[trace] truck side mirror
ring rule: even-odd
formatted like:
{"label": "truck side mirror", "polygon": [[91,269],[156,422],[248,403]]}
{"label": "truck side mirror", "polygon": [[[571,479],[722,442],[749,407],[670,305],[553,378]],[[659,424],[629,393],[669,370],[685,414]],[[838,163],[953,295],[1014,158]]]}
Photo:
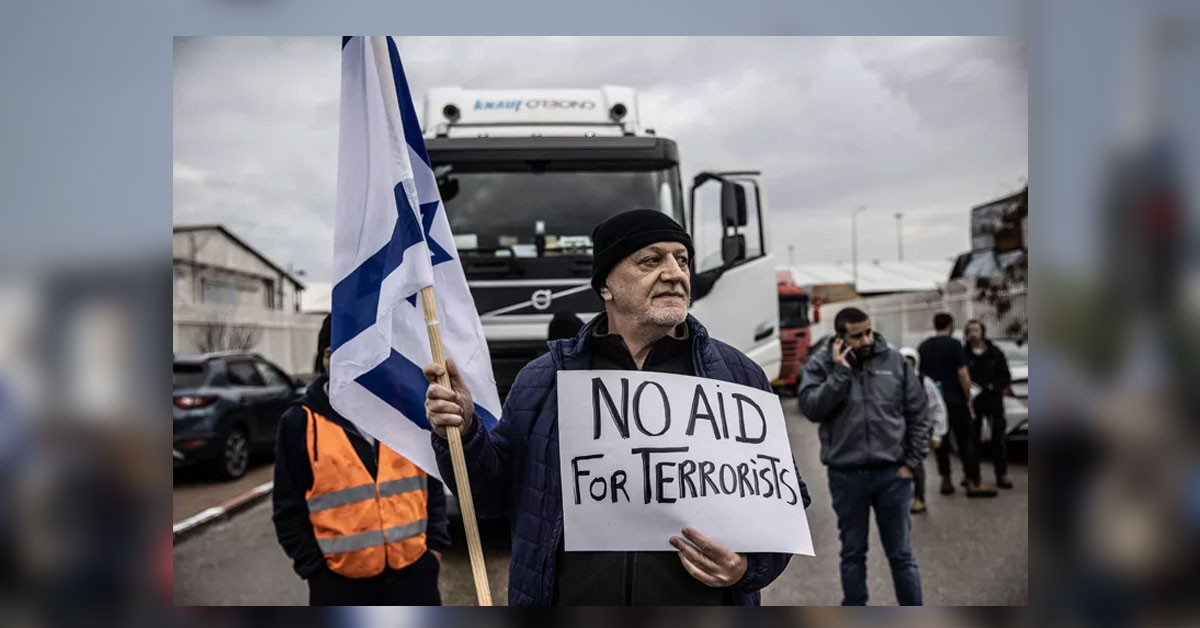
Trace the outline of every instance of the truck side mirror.
{"label": "truck side mirror", "polygon": [[742,185],[731,181],[721,180],[721,206],[722,222],[724,227],[740,227],[747,225],[747,205],[745,189]]}
{"label": "truck side mirror", "polygon": [[722,261],[725,266],[728,266],[739,260],[744,259],[746,255],[746,244],[744,235],[738,234],[734,235],[726,235],[722,237],[721,248]]}
{"label": "truck side mirror", "polygon": [[[703,298],[725,271],[747,256],[746,236],[737,232],[748,223],[748,202],[745,188],[742,184],[730,181],[715,173],[701,172],[695,176],[690,193],[691,213],[689,223],[696,248],[697,259],[692,268],[692,300]],[[720,185],[719,189],[711,185],[714,181]],[[701,187],[705,192],[701,195],[696,194]]]}

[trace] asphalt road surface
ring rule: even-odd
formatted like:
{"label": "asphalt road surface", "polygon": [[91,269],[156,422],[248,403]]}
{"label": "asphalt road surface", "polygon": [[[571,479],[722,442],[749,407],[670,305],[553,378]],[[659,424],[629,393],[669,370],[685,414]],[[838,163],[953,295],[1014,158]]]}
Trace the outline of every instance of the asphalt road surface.
{"label": "asphalt road surface", "polygon": [[[954,496],[939,496],[934,460],[927,458],[929,512],[914,516],[913,541],[922,579],[926,605],[1027,605],[1028,537],[1027,519],[1028,475],[1025,465],[1011,465],[1010,476],[1016,486],[993,499],[967,499],[960,488]],[[174,550],[174,602],[179,605],[282,605],[307,603],[307,586],[296,576],[274,537],[269,500],[178,544]],[[794,556],[786,572],[763,592],[764,605],[836,605],[841,601],[836,520],[830,503],[826,473],[817,456],[816,426],[799,415],[795,399],[783,398],[793,452],[814,500],[807,513],[817,556]],[[461,530],[455,530],[456,547],[444,557],[440,583],[445,605],[475,604],[475,592]],[[503,604],[506,599],[508,552],[507,532],[502,522],[484,522],[483,541],[494,604]],[[873,523],[868,561],[868,580],[871,604],[895,604],[890,573]],[[984,480],[991,480],[991,465],[984,463]]]}

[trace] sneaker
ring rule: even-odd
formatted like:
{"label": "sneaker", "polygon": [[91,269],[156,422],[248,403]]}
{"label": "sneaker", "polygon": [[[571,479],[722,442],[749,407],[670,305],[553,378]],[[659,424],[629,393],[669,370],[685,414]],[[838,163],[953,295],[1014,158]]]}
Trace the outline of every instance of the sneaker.
{"label": "sneaker", "polygon": [[994,497],[998,495],[998,491],[996,489],[987,487],[981,484],[968,486],[967,491],[967,497],[974,498]]}
{"label": "sneaker", "polygon": [[1005,477],[999,477],[996,482],[996,486],[1002,489],[1010,489],[1014,488],[1013,483]]}
{"label": "sneaker", "polygon": [[950,495],[955,492],[955,488],[952,481],[949,477],[943,477],[941,483],[940,494],[945,495]]}
{"label": "sneaker", "polygon": [[925,502],[918,498],[914,498],[910,507],[910,513],[914,514],[918,514],[926,512],[927,508]]}

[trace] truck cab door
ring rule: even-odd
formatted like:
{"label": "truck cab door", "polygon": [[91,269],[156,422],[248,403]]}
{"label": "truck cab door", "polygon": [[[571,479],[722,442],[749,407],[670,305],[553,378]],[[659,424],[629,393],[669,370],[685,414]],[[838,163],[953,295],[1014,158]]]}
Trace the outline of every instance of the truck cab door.
{"label": "truck cab door", "polygon": [[708,329],[710,335],[739,349],[760,365],[770,380],[779,375],[781,355],[778,327],[778,302],[774,264],[765,227],[768,223],[758,172],[702,172],[695,177],[690,193],[689,227],[695,250],[695,259],[692,263],[692,312]]}

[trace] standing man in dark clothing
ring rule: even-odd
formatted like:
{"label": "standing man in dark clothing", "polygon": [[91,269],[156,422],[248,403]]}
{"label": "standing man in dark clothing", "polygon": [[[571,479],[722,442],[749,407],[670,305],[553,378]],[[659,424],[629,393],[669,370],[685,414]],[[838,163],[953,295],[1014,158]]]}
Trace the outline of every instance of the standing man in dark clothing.
{"label": "standing man in dark clothing", "polygon": [[548,331],[547,338],[549,341],[572,338],[575,337],[585,324],[575,313],[567,311],[559,311],[554,314],[548,326]]}
{"label": "standing man in dark clothing", "polygon": [[308,582],[311,605],[441,605],[438,580],[441,553],[450,547],[451,541],[442,484],[341,416],[329,404],[330,319],[327,315],[319,335],[318,350],[324,373],[309,385],[303,397],[286,411],[279,423],[273,493],[273,518],[279,543],[292,560],[296,573]]}
{"label": "standing man in dark clothing", "polygon": [[[709,337],[704,327],[688,314],[692,244],[689,234],[667,215],[656,210],[634,210],[616,215],[595,228],[592,286],[604,301],[605,312],[588,322],[574,338],[549,342],[549,352],[524,366],[504,403],[503,416],[490,433],[473,416],[471,394],[451,360],[446,364],[452,388],[430,383],[425,405],[442,474],[449,482],[453,472],[445,436],[446,427],[459,426],[476,509],[480,516],[508,516],[512,530],[512,554],[509,573],[508,605],[759,605],[760,590],[780,575],[791,557],[783,553],[736,553],[688,525],[669,541],[677,552],[564,552],[563,513],[558,437],[558,423],[582,418],[558,416],[556,380],[559,370],[612,369],[654,371],[704,377],[772,390],[762,369],[736,349]],[[429,365],[424,371],[432,383],[445,371],[439,365]],[[802,479],[798,488],[806,507],[810,500]]]}
{"label": "standing man in dark clothing", "polygon": [[[943,312],[935,315],[933,321],[936,335],[921,343],[918,349],[921,373],[931,378],[940,389],[947,408],[950,432],[953,437],[967,481],[967,493],[969,497],[990,497],[996,494],[995,490],[984,487],[981,483],[978,459],[972,435],[973,412],[969,404],[971,383],[964,348],[953,336],[954,324],[952,315]],[[944,495],[952,494],[955,490],[951,475],[950,449],[943,444],[936,452],[939,473],[942,479],[940,492]]]}
{"label": "standing man in dark clothing", "polygon": [[1011,376],[1006,358],[1003,352],[986,338],[986,329],[982,322],[971,319],[964,328],[969,373],[972,381],[982,389],[972,403],[977,419],[974,423],[972,439],[977,451],[981,451],[981,432],[982,418],[987,417],[991,424],[991,453],[997,487],[1010,490],[1014,486],[1007,477],[1006,421],[1003,402],[1003,391],[1011,384]]}
{"label": "standing man in dark clothing", "polygon": [[905,358],[874,331],[866,313],[853,307],[841,310],[835,318],[835,341],[822,347],[805,365],[799,396],[800,409],[810,420],[819,423],[820,458],[828,468],[830,489],[842,544],[840,559],[843,605],[865,605],[868,600],[866,569],[870,513],[872,508],[889,563],[897,600],[902,605],[922,605],[920,575],[912,549],[910,507],[914,490],[914,470],[921,465],[929,444],[929,424],[926,412],[927,396],[922,383]]}

